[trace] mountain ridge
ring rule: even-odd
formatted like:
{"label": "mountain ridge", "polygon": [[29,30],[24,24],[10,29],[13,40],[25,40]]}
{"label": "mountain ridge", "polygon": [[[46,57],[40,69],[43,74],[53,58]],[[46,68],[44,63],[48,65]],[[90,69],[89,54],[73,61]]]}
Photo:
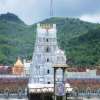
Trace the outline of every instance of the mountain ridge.
{"label": "mountain ridge", "polygon": [[[17,21],[17,19],[14,19],[12,22],[11,17],[9,21],[9,19],[4,20],[0,19],[0,56],[0,63],[2,64],[6,64],[10,65],[14,63],[17,57],[20,56],[23,58],[30,59],[32,59],[32,54],[34,49],[34,45],[36,36],[36,24],[31,25],[27,25],[22,22]],[[57,38],[59,47],[65,51],[66,56],[68,59],[68,63],[72,65],[80,66],[81,65],[85,66],[90,64],[91,66],[91,62],[90,61],[82,63],[87,56],[81,57],[81,61],[79,61],[80,57],[80,55],[76,55],[78,56],[75,58],[76,54],[80,53],[80,50],[83,48],[79,49],[80,48],[80,45],[84,45],[82,43],[80,44],[75,45],[79,47],[78,50],[75,50],[76,47],[72,45],[74,45],[75,42],[76,44],[79,38],[80,40],[80,37],[85,37],[89,36],[86,34],[90,34],[88,31],[97,29],[100,25],[100,24],[96,24],[82,21],[78,19],[70,18],[61,18],[55,17],[57,18],[52,17],[54,18],[47,19],[39,22],[40,23],[46,23],[57,24],[57,30],[58,30],[57,34]],[[95,61],[94,60],[93,65],[97,64],[97,61]],[[87,41],[85,45],[90,45]],[[74,52],[69,52],[72,50]],[[94,59],[96,56],[95,54],[95,56]],[[14,18],[16,18],[15,16]],[[92,37],[92,34],[91,35]]]}
{"label": "mountain ridge", "polygon": [[0,15],[0,20],[4,21],[8,21],[11,22],[9,21],[14,22],[22,24],[25,24],[18,16],[12,13],[8,12],[9,13],[1,14]]}

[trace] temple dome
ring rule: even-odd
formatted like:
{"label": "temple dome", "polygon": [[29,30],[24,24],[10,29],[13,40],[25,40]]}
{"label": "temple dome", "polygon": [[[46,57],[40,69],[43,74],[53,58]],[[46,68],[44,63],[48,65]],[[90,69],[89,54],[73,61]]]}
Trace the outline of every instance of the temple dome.
{"label": "temple dome", "polygon": [[12,67],[12,74],[16,75],[20,75],[24,74],[24,66],[20,58],[18,56],[18,58],[15,64],[14,63],[14,67]]}
{"label": "temple dome", "polygon": [[14,67],[23,67],[24,66],[20,58],[18,56],[18,58],[15,64],[14,63]]}

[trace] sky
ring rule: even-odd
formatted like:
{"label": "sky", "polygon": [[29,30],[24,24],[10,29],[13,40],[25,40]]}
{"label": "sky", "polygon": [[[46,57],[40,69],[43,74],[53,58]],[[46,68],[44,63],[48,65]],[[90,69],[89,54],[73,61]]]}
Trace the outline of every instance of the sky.
{"label": "sky", "polygon": [[[12,13],[13,13],[19,16],[19,18],[21,18],[25,23],[30,25],[34,23],[50,17],[50,0],[0,0],[0,14],[9,12]],[[58,17],[65,17],[80,18],[82,20],[90,22],[99,23],[100,23],[100,0],[53,0],[53,14],[54,12],[53,16]]]}

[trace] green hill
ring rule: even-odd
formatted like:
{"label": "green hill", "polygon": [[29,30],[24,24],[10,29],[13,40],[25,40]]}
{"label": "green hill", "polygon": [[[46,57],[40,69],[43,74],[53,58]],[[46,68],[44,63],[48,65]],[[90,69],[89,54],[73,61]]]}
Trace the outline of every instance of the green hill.
{"label": "green hill", "polygon": [[66,54],[67,54],[70,60],[69,61],[70,64],[81,66],[84,67],[82,66],[88,67],[86,66],[91,67],[97,65],[99,65],[100,63],[100,28],[96,28],[98,29],[89,30],[87,33],[76,38],[71,39],[68,43],[66,50]]}
{"label": "green hill", "polygon": [[100,24],[95,24],[87,22],[82,21],[78,19],[64,18],[50,18],[52,19],[48,19],[42,22],[45,23],[56,23],[57,25],[58,32],[57,35],[58,39],[59,47],[64,50],[68,60],[67,63],[68,63],[74,66],[82,66],[86,67],[88,66],[92,66],[96,65],[100,63],[100,56],[99,58],[100,52],[100,35],[99,37],[100,33],[100,28],[97,27],[100,27]]}
{"label": "green hill", "polygon": [[8,12],[7,14],[1,14],[0,16],[0,20],[2,20],[14,22],[21,24],[25,24],[24,23],[20,18],[19,20],[19,17],[14,14]]}
{"label": "green hill", "polygon": [[[33,48],[34,41],[35,36],[34,27],[32,26],[25,25],[18,17],[16,18],[17,17],[13,14],[9,15],[10,16],[11,16],[11,19],[10,17],[8,18],[10,19],[6,18],[8,15],[9,14],[5,15],[7,14],[3,15],[1,15],[0,18],[0,64],[13,64],[13,62],[17,59],[15,58],[19,56],[24,57],[26,57],[31,55],[30,51],[31,52],[33,51],[31,51]],[[11,20],[12,17],[12,19],[13,19],[15,20]]]}
{"label": "green hill", "polygon": [[64,49],[66,48],[66,45],[70,39],[77,37],[79,37],[81,35],[86,34],[84,33],[88,32],[88,30],[94,29],[98,27],[99,25],[100,24],[95,24],[87,22],[82,21],[78,19],[70,18],[61,18],[57,17],[59,18],[53,18],[44,20],[42,23],[53,23],[57,24],[57,29],[58,31],[57,35],[58,41],[60,45],[61,48]]}
{"label": "green hill", "polygon": [[[3,64],[13,64],[16,58],[16,57],[20,56],[23,58],[31,59],[34,47],[36,31],[36,24],[31,25],[27,25],[16,16],[16,15],[10,13],[8,14],[4,14],[0,16],[0,63]],[[85,54],[82,58],[80,55],[77,54],[80,53],[81,55],[81,51],[74,49],[76,48],[75,46],[79,47],[77,48],[81,48],[84,46],[79,46],[84,44],[78,40],[82,37],[87,37],[89,33],[91,37],[89,39],[93,36],[92,35],[88,30],[92,30],[98,28],[100,25],[82,21],[78,19],[70,18],[62,18],[58,17],[54,18],[51,18],[40,22],[43,23],[53,23],[57,24],[57,31],[58,29],[57,35],[59,46],[61,49],[65,50],[66,56],[67,54],[68,62],[71,64],[80,65],[84,65],[91,64],[89,60],[86,62],[82,60],[86,59],[86,58]],[[100,61],[94,60],[92,61],[94,61],[92,64],[95,64]],[[85,46],[90,45],[86,40]],[[91,53],[93,53],[92,52],[91,48],[85,48],[90,49]],[[88,52],[86,51],[88,55],[89,49]],[[74,53],[72,52],[73,50],[74,52]],[[83,51],[85,52],[84,49]],[[94,58],[96,57],[95,55]],[[93,38],[92,40],[94,40]],[[94,39],[94,36],[93,37]],[[99,42],[99,39],[98,40]]]}

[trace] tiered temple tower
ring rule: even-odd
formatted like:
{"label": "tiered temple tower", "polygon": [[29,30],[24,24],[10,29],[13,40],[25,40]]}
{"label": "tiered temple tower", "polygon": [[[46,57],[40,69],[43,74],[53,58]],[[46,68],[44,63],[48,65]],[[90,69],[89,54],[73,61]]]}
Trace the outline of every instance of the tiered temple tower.
{"label": "tiered temple tower", "polygon": [[30,71],[30,83],[36,83],[45,84],[49,84],[53,83],[53,68],[52,68],[54,64],[60,63],[61,64],[65,64],[66,62],[66,57],[64,56],[64,52],[59,49],[57,43],[57,39],[56,32],[57,34],[56,26],[54,23],[53,25],[47,24],[37,24],[37,31],[36,40],[35,47],[33,55],[32,63]]}

